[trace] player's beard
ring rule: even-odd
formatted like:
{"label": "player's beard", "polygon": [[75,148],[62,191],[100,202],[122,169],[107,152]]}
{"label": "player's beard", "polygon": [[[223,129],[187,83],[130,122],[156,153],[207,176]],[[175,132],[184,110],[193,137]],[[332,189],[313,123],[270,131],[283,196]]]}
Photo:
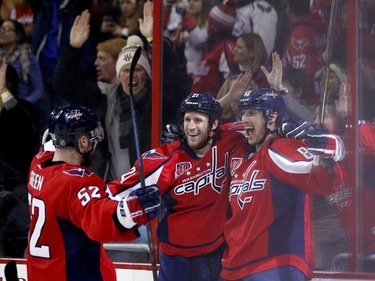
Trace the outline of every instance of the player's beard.
{"label": "player's beard", "polygon": [[210,129],[206,129],[208,130],[206,132],[202,134],[202,136],[199,141],[200,142],[194,142],[188,141],[188,144],[191,149],[195,151],[195,150],[199,150],[205,147],[208,143],[211,138],[210,135]]}

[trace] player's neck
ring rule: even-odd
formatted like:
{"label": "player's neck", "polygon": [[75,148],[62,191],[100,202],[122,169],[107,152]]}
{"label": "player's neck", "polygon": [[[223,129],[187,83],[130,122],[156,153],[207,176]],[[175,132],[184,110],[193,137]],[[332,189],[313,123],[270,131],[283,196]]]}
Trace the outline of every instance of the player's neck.
{"label": "player's neck", "polygon": [[194,152],[197,156],[201,158],[202,157],[211,149],[212,143],[212,139],[210,139],[206,144],[205,146],[198,149],[194,150]]}
{"label": "player's neck", "polygon": [[81,165],[82,161],[82,156],[77,152],[75,148],[69,148],[56,148],[56,150],[52,161],[61,161],[74,165]]}

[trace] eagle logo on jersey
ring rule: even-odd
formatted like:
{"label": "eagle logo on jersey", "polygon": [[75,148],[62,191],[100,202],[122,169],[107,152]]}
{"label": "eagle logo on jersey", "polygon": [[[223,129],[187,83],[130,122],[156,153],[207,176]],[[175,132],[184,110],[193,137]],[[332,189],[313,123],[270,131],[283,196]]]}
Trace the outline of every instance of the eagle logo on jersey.
{"label": "eagle logo on jersey", "polygon": [[291,43],[293,47],[294,48],[298,50],[302,50],[303,49],[308,45],[309,45],[309,40],[307,38],[299,39],[295,39],[293,38]]}
{"label": "eagle logo on jersey", "polygon": [[150,150],[144,153],[143,156],[144,159],[153,160],[167,159],[167,157],[161,154],[154,149]]}
{"label": "eagle logo on jersey", "polygon": [[233,176],[238,167],[240,166],[242,162],[242,158],[233,158],[231,159],[230,168],[230,172],[232,176]]}
{"label": "eagle logo on jersey", "polygon": [[90,177],[93,173],[81,168],[77,168],[77,169],[66,170],[62,173],[69,175],[70,176],[77,176],[84,177],[82,176],[86,175]]}
{"label": "eagle logo on jersey", "polygon": [[180,162],[182,163],[178,163],[176,164],[175,173],[175,178],[179,177],[180,176],[191,168],[192,166],[191,162]]}

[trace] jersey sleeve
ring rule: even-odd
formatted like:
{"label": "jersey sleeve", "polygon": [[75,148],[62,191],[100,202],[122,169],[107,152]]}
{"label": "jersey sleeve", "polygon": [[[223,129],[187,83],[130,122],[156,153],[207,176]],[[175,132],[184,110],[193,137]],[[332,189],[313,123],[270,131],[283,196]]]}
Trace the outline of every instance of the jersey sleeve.
{"label": "jersey sleeve", "polygon": [[[68,213],[72,222],[80,228],[82,228],[89,238],[99,242],[122,241],[127,241],[132,240],[138,237],[138,232],[134,229],[124,231],[116,225],[115,220],[111,218],[116,213],[118,202],[109,198],[108,194],[105,191],[105,183],[99,177],[94,174],[84,174],[81,180],[74,181],[70,181],[71,185],[69,191],[70,209]],[[61,200],[62,204],[64,205],[65,200]]]}
{"label": "jersey sleeve", "polygon": [[143,172],[146,186],[155,184],[159,186],[162,194],[168,191],[169,186],[175,181],[174,176],[172,158],[176,152],[173,148],[177,144],[175,143],[171,144],[166,144],[158,148],[147,151],[142,156],[142,168],[137,161],[133,167],[126,172],[118,179],[107,184],[111,195],[123,198],[134,189],[142,187],[140,180],[142,170]]}
{"label": "jersey sleeve", "polygon": [[315,166],[313,163],[313,155],[308,151],[304,141],[280,139],[272,143],[268,150],[270,162],[268,164],[270,173],[280,180],[292,185],[303,192],[321,195],[325,195],[333,193],[337,185],[338,185],[343,181],[342,174],[334,172],[337,169],[326,169],[321,166]]}

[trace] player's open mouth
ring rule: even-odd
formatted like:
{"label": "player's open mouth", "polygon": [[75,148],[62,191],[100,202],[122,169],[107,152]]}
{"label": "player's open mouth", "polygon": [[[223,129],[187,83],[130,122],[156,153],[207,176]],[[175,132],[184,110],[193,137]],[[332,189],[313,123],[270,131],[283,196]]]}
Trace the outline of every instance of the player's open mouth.
{"label": "player's open mouth", "polygon": [[254,128],[250,127],[245,127],[244,132],[245,130],[245,137],[251,137],[254,133],[255,129],[254,131]]}

